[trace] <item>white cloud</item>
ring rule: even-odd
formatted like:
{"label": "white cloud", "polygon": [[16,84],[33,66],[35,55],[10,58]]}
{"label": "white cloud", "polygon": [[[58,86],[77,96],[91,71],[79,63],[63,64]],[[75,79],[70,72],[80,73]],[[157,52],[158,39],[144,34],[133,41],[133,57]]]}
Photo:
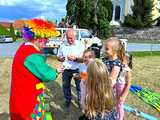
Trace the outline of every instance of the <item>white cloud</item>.
{"label": "white cloud", "polygon": [[5,6],[12,6],[23,3],[24,2],[28,0],[0,0],[0,5]]}
{"label": "white cloud", "polygon": [[[65,7],[66,5],[67,0],[0,0],[0,8],[2,5],[3,7],[6,6],[6,7],[9,6],[15,7],[17,6],[16,10],[17,9],[18,9],[20,5],[22,9],[23,7],[25,12],[25,10],[28,11],[34,11],[32,12],[37,11],[35,12],[39,11],[39,15],[37,12],[37,15],[34,17],[40,16],[44,16],[46,18],[51,18],[60,20],[60,18],[64,17],[66,13]],[[27,16],[27,13],[24,13],[24,19]],[[33,13],[28,13],[28,14],[32,14]],[[0,17],[2,18],[1,14]],[[20,11],[22,10],[21,8]]]}

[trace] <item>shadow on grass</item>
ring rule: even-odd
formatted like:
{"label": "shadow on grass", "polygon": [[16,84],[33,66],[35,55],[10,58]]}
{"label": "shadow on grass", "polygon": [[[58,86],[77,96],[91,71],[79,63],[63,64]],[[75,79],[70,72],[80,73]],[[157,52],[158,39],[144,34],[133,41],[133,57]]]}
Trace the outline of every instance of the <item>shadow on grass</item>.
{"label": "shadow on grass", "polygon": [[74,87],[72,85],[72,103],[70,107],[70,110],[68,111],[65,109],[64,104],[64,99],[63,92],[60,82],[62,81],[52,81],[54,82],[47,83],[47,88],[49,88],[53,96],[53,97],[50,103],[51,105],[51,111],[50,111],[52,114],[54,120],[78,120],[79,116],[83,115],[82,114],[81,110],[78,108],[77,101],[77,96],[75,95],[76,91]]}
{"label": "shadow on grass", "polygon": [[0,113],[0,120],[9,120],[9,114],[4,112],[5,113]]}

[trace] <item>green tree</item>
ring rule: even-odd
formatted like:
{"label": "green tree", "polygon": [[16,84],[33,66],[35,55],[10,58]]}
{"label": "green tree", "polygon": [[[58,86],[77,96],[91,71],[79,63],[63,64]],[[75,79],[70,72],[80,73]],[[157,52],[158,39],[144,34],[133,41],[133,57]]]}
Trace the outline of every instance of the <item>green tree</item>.
{"label": "green tree", "polygon": [[98,21],[98,30],[99,36],[103,37],[104,38],[110,37],[112,34],[112,29],[110,25],[109,26],[109,21],[111,21],[112,17],[112,11],[113,7],[112,9],[112,4],[110,0],[99,0],[98,5],[98,12],[97,16],[98,18],[97,17]]}
{"label": "green tree", "polygon": [[133,14],[131,15],[126,16],[125,18],[124,25],[129,27],[138,28],[136,29],[140,28],[143,28],[152,26],[153,22],[154,22],[152,18],[153,17],[152,12],[154,5],[153,0],[134,0],[134,6],[132,6],[132,8]]}
{"label": "green tree", "polygon": [[74,4],[74,0],[68,0],[66,7],[67,13],[67,15],[70,15],[68,16],[73,15],[73,11],[74,7],[73,9]]}
{"label": "green tree", "polygon": [[[92,29],[95,34],[96,32],[98,36],[101,37],[105,37],[110,36],[109,32],[106,31],[110,31],[109,21],[111,20],[112,16],[112,4],[111,0],[68,0],[68,2],[66,8],[67,12],[67,16],[72,16],[73,20],[75,24],[82,28]],[[104,25],[103,27],[101,26]]]}
{"label": "green tree", "polygon": [[0,35],[8,35],[6,36],[10,35],[10,32],[5,28],[1,25],[0,26]]}
{"label": "green tree", "polygon": [[10,24],[10,34],[14,42],[15,40],[16,42],[16,38],[15,31],[13,25],[14,24]]}
{"label": "green tree", "polygon": [[70,20],[71,21],[69,21],[71,25],[74,21],[75,17],[75,15],[74,17],[75,13],[75,8],[76,6],[75,1],[77,0],[68,0],[66,7],[67,13],[67,15]]}
{"label": "green tree", "polygon": [[89,0],[79,0],[77,3],[76,7],[76,11],[75,14],[76,12],[75,18],[76,16],[76,23],[79,27],[86,28],[90,28],[91,24],[91,15],[92,5]]}

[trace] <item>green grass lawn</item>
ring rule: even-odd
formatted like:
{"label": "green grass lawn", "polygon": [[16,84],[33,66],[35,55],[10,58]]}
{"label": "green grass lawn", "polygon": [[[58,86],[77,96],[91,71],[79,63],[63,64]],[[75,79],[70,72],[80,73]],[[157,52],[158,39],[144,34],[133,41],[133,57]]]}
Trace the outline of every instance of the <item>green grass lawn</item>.
{"label": "green grass lawn", "polygon": [[128,53],[130,54],[134,57],[145,57],[150,56],[148,57],[155,56],[160,56],[160,51],[153,51],[147,52],[149,51],[146,51],[142,52],[132,52]]}
{"label": "green grass lawn", "polygon": [[154,44],[160,44],[160,40],[144,40],[132,39],[128,39],[128,43],[141,43]]}
{"label": "green grass lawn", "polygon": [[[160,55],[153,55],[151,56],[150,54],[146,55],[142,54],[145,56],[139,55],[133,54],[133,77],[132,84],[136,84],[141,86],[144,88],[150,88],[157,92],[160,92],[160,64]],[[56,81],[54,81],[46,85],[51,89],[51,90],[53,97],[51,104],[52,104],[52,109],[54,116],[54,120],[77,120],[80,115],[82,114],[80,110],[76,107],[78,107],[76,103],[76,92],[75,88],[74,81],[72,81],[72,92],[73,100],[71,108],[71,112],[69,113],[64,112],[63,106],[64,98],[63,100],[62,83],[61,76],[59,76]],[[2,120],[7,120],[7,118],[9,111],[9,94],[11,78],[11,70],[12,58],[0,58],[0,67],[1,65],[0,74],[0,84],[1,88],[0,95],[1,100],[0,105],[0,118],[5,118]],[[130,92],[126,102],[126,103],[132,106],[137,108],[142,111],[150,114],[160,118],[160,113],[159,113],[152,107],[145,103],[136,96],[131,93]],[[129,113],[125,113],[125,120],[143,120],[143,119]],[[55,65],[60,63],[54,58],[55,57],[50,56],[47,61],[50,65],[54,67]]]}

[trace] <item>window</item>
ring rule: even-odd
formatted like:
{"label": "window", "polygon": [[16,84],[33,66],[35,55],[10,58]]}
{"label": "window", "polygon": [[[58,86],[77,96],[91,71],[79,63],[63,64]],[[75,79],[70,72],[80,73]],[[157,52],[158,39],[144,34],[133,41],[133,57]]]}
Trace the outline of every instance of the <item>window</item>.
{"label": "window", "polygon": [[81,31],[81,38],[90,38],[92,36],[90,32],[86,30],[87,31],[82,30],[84,31]]}
{"label": "window", "polygon": [[116,6],[115,12],[116,10],[115,15],[115,19],[116,21],[120,20],[120,14],[121,10],[120,6]]}
{"label": "window", "polygon": [[79,40],[79,30],[76,30],[76,40]]}

